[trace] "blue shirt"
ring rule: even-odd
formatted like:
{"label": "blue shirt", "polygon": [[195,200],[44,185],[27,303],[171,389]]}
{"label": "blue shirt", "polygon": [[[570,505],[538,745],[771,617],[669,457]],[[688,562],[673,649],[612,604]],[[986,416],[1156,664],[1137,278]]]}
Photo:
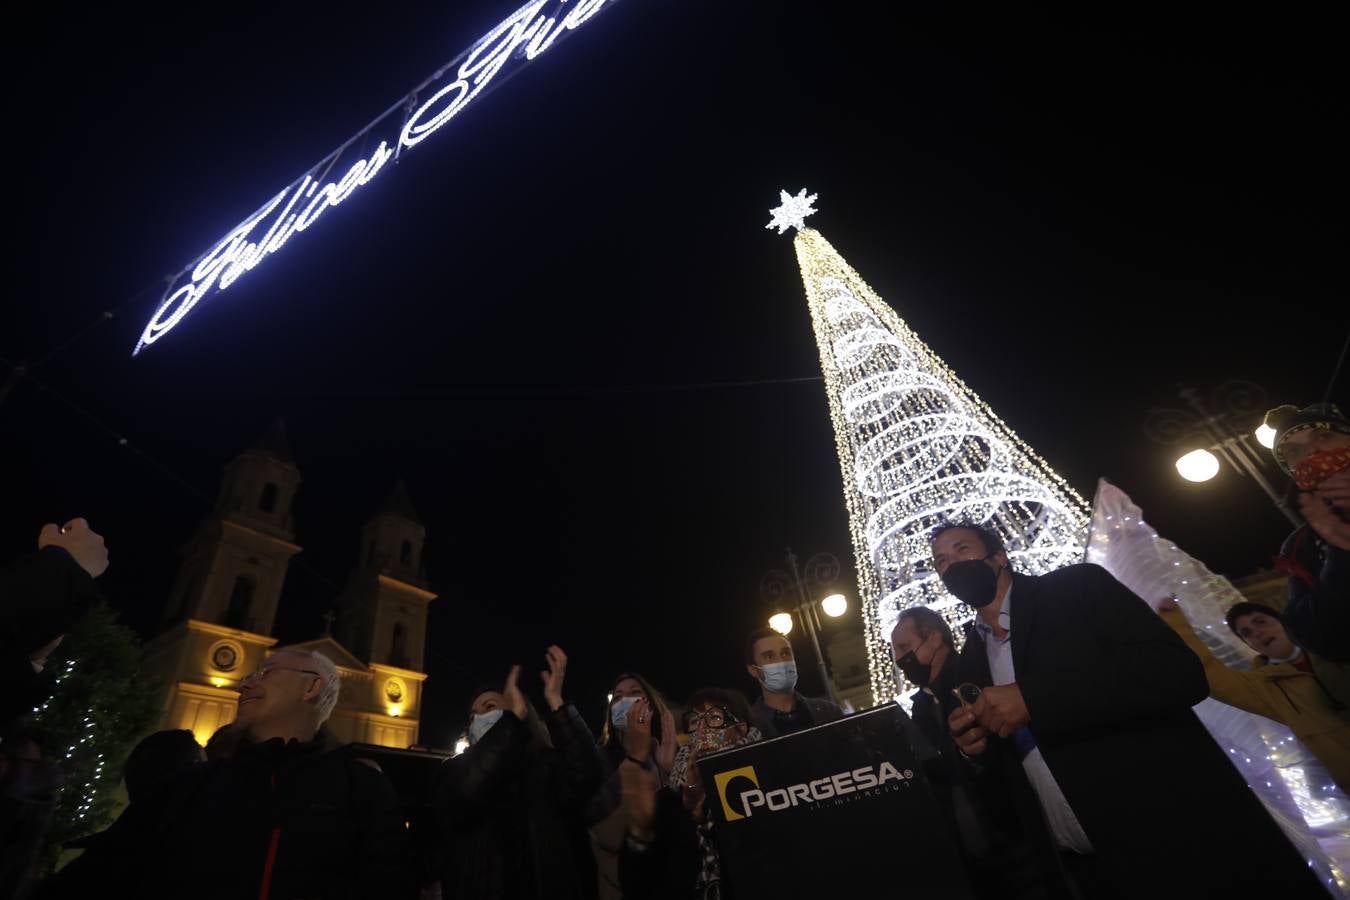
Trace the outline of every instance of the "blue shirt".
{"label": "blue shirt", "polygon": [[[1023,768],[1040,802],[1055,840],[1060,847],[1082,854],[1093,853],[1093,848],[1037,747],[1029,726],[1024,726],[1011,736],[1022,754]],[[998,616],[999,625],[1006,632],[1002,639],[996,638],[992,628],[977,616],[975,626],[984,643],[993,683],[997,685],[1013,684],[1016,680],[1012,653],[1011,604],[1011,584],[1004,597]]]}

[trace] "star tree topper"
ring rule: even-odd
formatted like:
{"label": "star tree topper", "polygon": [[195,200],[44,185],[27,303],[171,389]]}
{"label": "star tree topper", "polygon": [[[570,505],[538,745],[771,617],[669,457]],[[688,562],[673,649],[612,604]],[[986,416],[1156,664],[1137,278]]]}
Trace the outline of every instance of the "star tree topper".
{"label": "star tree topper", "polygon": [[770,210],[772,218],[765,228],[771,229],[777,227],[780,236],[790,227],[800,231],[804,226],[804,219],[818,211],[811,207],[819,195],[813,194],[807,196],[805,187],[795,197],[790,195],[784,190],[780,190],[781,206]]}

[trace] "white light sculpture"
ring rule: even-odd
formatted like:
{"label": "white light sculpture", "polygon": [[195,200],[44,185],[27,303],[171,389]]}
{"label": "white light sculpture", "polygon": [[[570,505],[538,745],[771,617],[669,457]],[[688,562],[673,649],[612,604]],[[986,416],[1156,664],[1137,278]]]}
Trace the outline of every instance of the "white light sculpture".
{"label": "white light sculpture", "polygon": [[922,604],[942,613],[958,636],[973,614],[946,591],[930,564],[929,533],[941,521],[956,519],[982,524],[1000,534],[1017,571],[1040,574],[1082,560],[1088,513],[1087,503],[931,351],[814,229],[799,229],[794,241],[817,341],[841,469],[855,555],[873,695],[877,703],[896,696],[898,688],[888,650],[890,633],[902,609]]}
{"label": "white light sculpture", "polygon": [[[487,32],[471,46],[223,236],[213,247],[172,277],[155,312],[141,334],[132,356],[169,333],[203,299],[227,288],[283,246],[293,236],[308,229],[325,211],[342,203],[371,181],[400,150],[413,148],[466,109],[489,88],[499,85],[557,42],[565,33],[573,31],[619,0],[530,0]],[[353,161],[343,170],[337,168],[345,153],[379,139],[370,155]],[[419,94],[448,77],[454,79],[423,99]]]}
{"label": "white light sculpture", "polygon": [[804,219],[816,212],[812,206],[818,195],[814,194],[807,196],[805,187],[795,197],[780,189],[780,206],[771,210],[771,220],[765,227],[769,229],[778,228],[777,233],[781,235],[789,228],[799,230],[804,227]]}

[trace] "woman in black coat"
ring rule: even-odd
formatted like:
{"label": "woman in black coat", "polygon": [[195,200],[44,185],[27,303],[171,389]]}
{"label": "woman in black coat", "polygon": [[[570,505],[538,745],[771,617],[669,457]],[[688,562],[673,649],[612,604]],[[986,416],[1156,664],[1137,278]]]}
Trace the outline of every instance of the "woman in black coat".
{"label": "woman in black coat", "polygon": [[482,687],[471,697],[470,749],[447,762],[435,800],[447,842],[443,897],[463,900],[533,898],[593,898],[596,878],[583,816],[584,806],[602,783],[605,771],[594,738],[575,709],[561,699],[567,658],[556,645],[547,651],[549,671],[543,674],[544,694],[550,711],[541,721],[518,688],[519,666],[513,666],[503,688]]}

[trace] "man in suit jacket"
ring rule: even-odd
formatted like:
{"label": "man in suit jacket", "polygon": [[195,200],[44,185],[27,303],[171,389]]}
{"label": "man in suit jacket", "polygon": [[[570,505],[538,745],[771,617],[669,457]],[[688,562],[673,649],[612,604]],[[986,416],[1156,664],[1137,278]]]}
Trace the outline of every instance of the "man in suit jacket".
{"label": "man in suit jacket", "polygon": [[[1202,663],[1144,601],[1096,565],[1072,565],[1040,577],[1014,573],[998,535],[977,526],[961,524],[940,527],[931,538],[934,567],[951,593],[978,612],[960,659],[961,678],[983,688],[977,699],[954,710],[947,721],[958,747],[978,768],[992,767],[1009,780],[1029,782],[1043,818],[1071,874],[1087,897],[1317,896],[1322,893],[1309,869],[1190,709],[1209,694]],[[1251,853],[1260,864],[1234,864],[1241,853]]]}

